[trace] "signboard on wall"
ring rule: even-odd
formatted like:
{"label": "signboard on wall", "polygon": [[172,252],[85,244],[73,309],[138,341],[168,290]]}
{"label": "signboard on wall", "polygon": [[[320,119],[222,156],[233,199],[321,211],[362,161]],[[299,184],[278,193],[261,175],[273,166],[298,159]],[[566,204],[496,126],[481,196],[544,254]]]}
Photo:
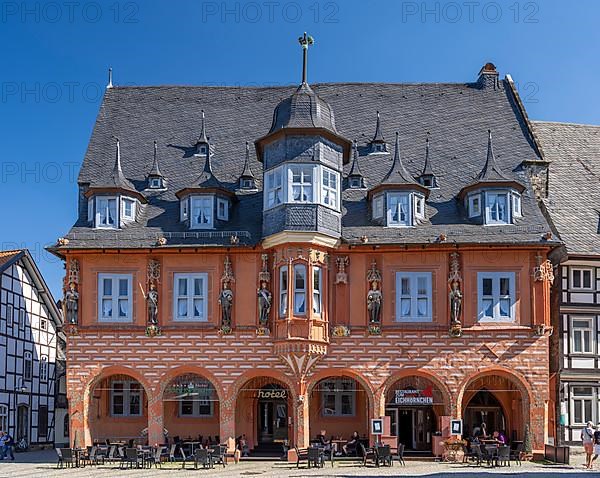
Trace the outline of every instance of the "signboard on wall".
{"label": "signboard on wall", "polygon": [[262,399],[287,399],[287,394],[285,389],[260,389],[257,393],[257,398]]}
{"label": "signboard on wall", "polygon": [[371,434],[374,435],[382,435],[383,433],[383,419],[371,419]]}
{"label": "signboard on wall", "polygon": [[430,386],[423,390],[409,389],[400,389],[395,391],[395,404],[403,406],[426,406],[433,405],[433,388]]}
{"label": "signboard on wall", "polygon": [[450,423],[450,433],[453,435],[462,435],[463,433],[463,424],[462,419],[452,419]]}

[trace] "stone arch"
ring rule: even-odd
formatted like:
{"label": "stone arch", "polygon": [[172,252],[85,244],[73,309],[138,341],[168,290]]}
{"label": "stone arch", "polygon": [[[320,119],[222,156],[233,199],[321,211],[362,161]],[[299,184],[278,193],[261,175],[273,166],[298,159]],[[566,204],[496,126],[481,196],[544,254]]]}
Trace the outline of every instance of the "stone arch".
{"label": "stone arch", "polygon": [[243,386],[249,381],[258,377],[264,377],[279,381],[288,387],[293,398],[296,400],[298,393],[298,384],[292,381],[290,377],[286,375],[283,371],[270,369],[254,369],[246,372],[239,376],[228,388],[225,399],[227,403],[235,407],[238,395]]}
{"label": "stone arch", "polygon": [[168,370],[161,376],[154,390],[155,394],[160,397],[163,397],[166,388],[171,381],[179,376],[187,374],[195,374],[203,377],[210,381],[214,388],[220,401],[225,399],[225,392],[221,382],[209,371],[206,368],[194,365],[183,365],[181,366],[175,367]]}
{"label": "stone arch", "polygon": [[444,404],[444,415],[452,415],[454,410],[456,409],[456,404],[452,399],[452,395],[447,385],[434,374],[425,370],[409,369],[396,372],[386,379],[379,389],[380,392],[384,400],[391,387],[401,380],[413,376],[420,377],[430,381],[438,388],[442,396]]}

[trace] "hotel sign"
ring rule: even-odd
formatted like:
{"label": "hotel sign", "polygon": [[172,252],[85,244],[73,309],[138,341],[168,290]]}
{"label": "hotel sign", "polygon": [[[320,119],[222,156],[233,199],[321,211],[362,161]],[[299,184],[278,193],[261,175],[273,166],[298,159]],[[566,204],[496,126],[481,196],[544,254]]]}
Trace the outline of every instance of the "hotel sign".
{"label": "hotel sign", "polygon": [[285,389],[260,389],[257,394],[257,398],[262,399],[286,399],[287,394]]}
{"label": "hotel sign", "polygon": [[424,406],[433,405],[433,392],[432,387],[429,387],[424,390],[409,389],[397,390],[395,392],[395,404],[405,406]]}

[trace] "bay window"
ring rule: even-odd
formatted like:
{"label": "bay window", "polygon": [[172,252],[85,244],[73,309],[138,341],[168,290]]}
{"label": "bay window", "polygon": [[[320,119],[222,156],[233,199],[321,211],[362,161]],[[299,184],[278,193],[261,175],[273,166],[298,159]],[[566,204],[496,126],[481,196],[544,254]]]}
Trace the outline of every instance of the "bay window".
{"label": "bay window", "polygon": [[284,266],[280,268],[280,281],[279,285],[280,289],[279,297],[280,311],[280,315],[283,316],[287,315],[288,307],[288,266]]}
{"label": "bay window", "polygon": [[114,197],[96,197],[96,228],[118,228],[117,203],[117,199]]}
{"label": "bay window", "polygon": [[407,226],[411,225],[411,215],[409,198],[409,194],[403,193],[388,193],[388,208],[387,212],[388,218],[388,226]]}
{"label": "bay window", "polygon": [[476,217],[481,215],[481,194],[473,194],[468,196],[468,218]]}
{"label": "bay window", "polygon": [[508,206],[508,193],[504,192],[486,192],[486,224],[498,225],[499,224],[508,224],[511,222],[510,213]]}
{"label": "bay window", "polygon": [[313,202],[313,166],[307,166],[293,165],[289,167],[289,175],[291,179],[291,194],[289,198],[290,202]]}
{"label": "bay window", "polygon": [[132,299],[131,295],[132,293],[132,276],[129,274],[98,274],[98,305],[99,309],[98,316],[98,321],[122,321],[126,322],[132,320],[132,313],[131,309]]}
{"label": "bay window", "polygon": [[139,382],[131,380],[123,380],[121,381],[113,381],[111,385],[110,408],[112,416],[119,416],[123,417],[128,416],[142,416],[142,388]]}
{"label": "bay window", "polygon": [[294,273],[294,280],[293,284],[294,288],[294,313],[302,315],[306,314],[306,266],[302,264],[295,264],[293,269]]}
{"label": "bay window", "polygon": [[123,198],[122,201],[122,215],[124,219],[129,219],[133,220],[135,217],[135,202],[133,199],[127,198]]}
{"label": "bay window", "polygon": [[213,196],[194,196],[191,200],[191,228],[213,228]]}
{"label": "bay window", "polygon": [[266,173],[266,207],[269,208],[275,207],[283,202],[283,195],[282,172],[282,168],[277,169]]}
{"label": "bay window", "polygon": [[571,343],[572,347],[571,349],[572,353],[590,354],[594,352],[593,327],[593,318],[587,318],[571,317]]}
{"label": "bay window", "polygon": [[489,321],[495,322],[499,321],[510,322],[516,320],[515,307],[516,298],[515,295],[515,273],[511,272],[480,272],[478,275],[478,298],[479,312],[478,316],[480,322]]}
{"label": "bay window", "polygon": [[396,272],[396,320],[410,322],[425,322],[432,321],[432,272]]}
{"label": "bay window", "polygon": [[174,273],[174,312],[173,316],[175,321],[205,321],[208,319],[207,314],[207,287],[208,277],[206,273]]}
{"label": "bay window", "polygon": [[323,204],[332,208],[338,209],[338,173],[324,168],[322,170],[322,190],[321,195]]}
{"label": "bay window", "polygon": [[321,292],[322,274],[322,268],[314,266],[313,269],[313,282],[312,286],[313,290],[313,300],[313,314],[321,314],[322,304]]}

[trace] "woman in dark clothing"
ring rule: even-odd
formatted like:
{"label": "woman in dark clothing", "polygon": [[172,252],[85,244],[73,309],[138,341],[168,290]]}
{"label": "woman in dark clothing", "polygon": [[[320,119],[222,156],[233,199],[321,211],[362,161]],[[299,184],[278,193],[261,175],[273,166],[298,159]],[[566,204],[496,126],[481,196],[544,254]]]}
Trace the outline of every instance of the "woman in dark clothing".
{"label": "woman in dark clothing", "polygon": [[352,453],[356,455],[359,442],[359,435],[357,431],[354,431],[350,439],[343,447],[344,454],[348,456],[348,455]]}

